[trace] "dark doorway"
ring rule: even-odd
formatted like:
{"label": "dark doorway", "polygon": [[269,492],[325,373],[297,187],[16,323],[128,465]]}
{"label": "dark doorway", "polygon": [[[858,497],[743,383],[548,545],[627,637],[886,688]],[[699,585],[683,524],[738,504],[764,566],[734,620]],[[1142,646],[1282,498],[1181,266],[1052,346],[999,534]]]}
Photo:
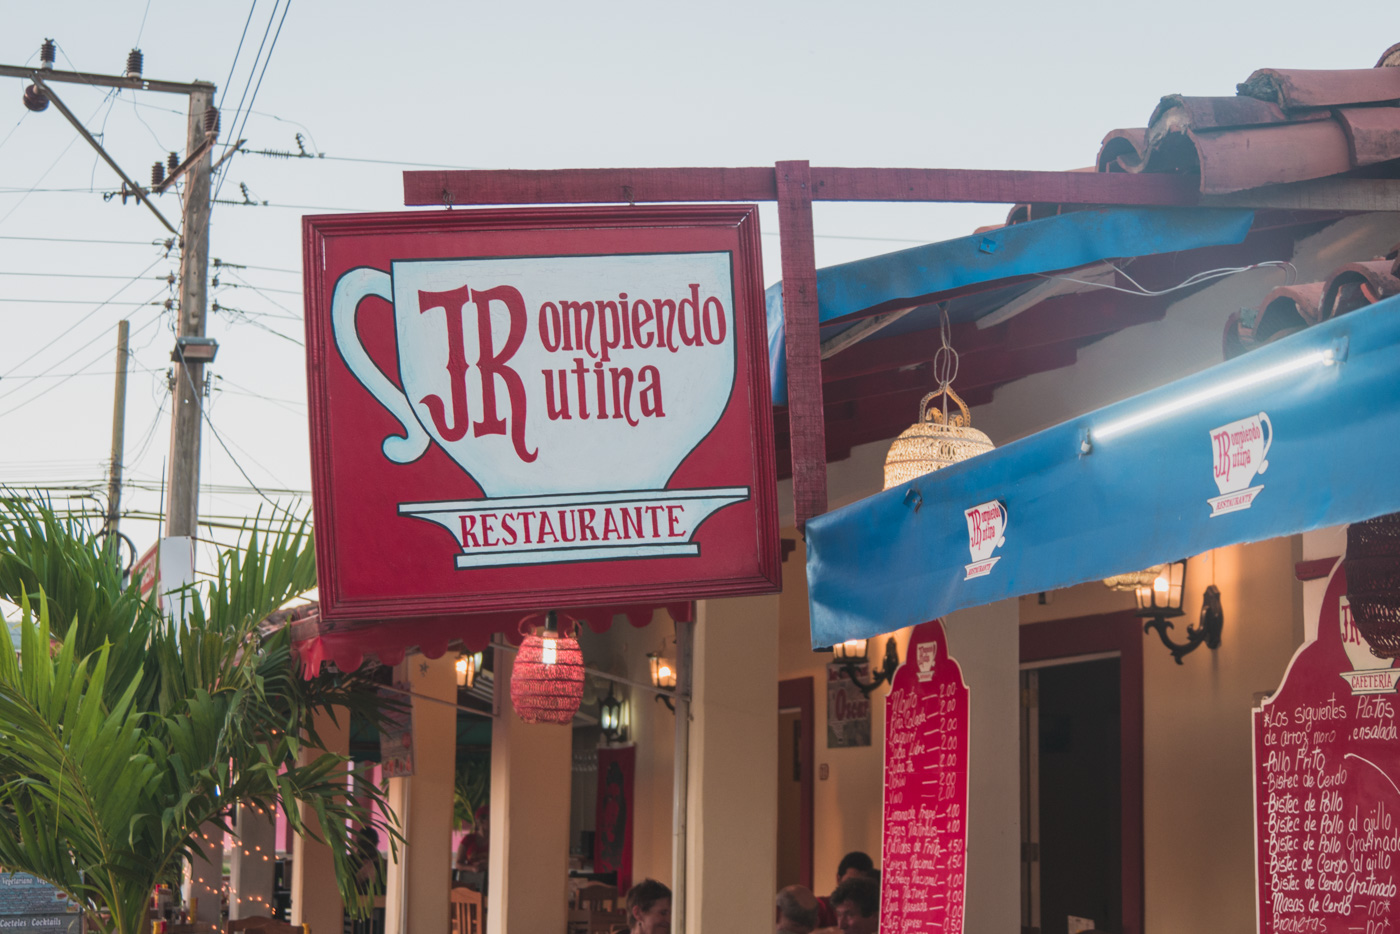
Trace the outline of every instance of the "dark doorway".
{"label": "dark doorway", "polygon": [[1071,934],[1091,924],[1095,930],[1120,931],[1122,915],[1121,868],[1122,836],[1121,828],[1119,662],[1116,657],[1041,667],[1021,674],[1035,715],[1027,717],[1027,770],[1037,773],[1029,783],[1035,800],[1030,803],[1031,859],[1039,910],[1029,920],[1045,934]]}
{"label": "dark doorway", "polygon": [[1075,934],[1084,930],[1142,934],[1142,636],[1139,619],[1129,612],[1021,627],[1022,758],[1022,929],[1029,934]]}
{"label": "dark doorway", "polygon": [[805,677],[779,682],[779,737],[777,757],[778,803],[777,873],[775,890],[798,883],[811,888],[813,881],[813,799],[814,713],[813,678]]}

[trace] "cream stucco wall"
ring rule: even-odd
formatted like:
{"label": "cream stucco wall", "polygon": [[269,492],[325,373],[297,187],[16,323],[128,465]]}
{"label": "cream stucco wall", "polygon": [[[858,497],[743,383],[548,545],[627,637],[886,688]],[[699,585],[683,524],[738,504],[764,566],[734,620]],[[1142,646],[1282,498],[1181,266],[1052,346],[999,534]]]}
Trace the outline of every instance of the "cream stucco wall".
{"label": "cream stucco wall", "polygon": [[1247,934],[1255,929],[1255,897],[1251,730],[1250,712],[1256,693],[1274,690],[1302,635],[1301,587],[1293,577],[1294,563],[1301,558],[1300,538],[1294,537],[1220,549],[1189,561],[1185,619],[1177,622],[1178,631],[1200,609],[1203,589],[1213,581],[1220,590],[1226,624],[1219,650],[1199,649],[1176,665],[1154,634],[1144,638],[1144,850],[1146,930],[1151,934],[1201,928],[1224,934]]}

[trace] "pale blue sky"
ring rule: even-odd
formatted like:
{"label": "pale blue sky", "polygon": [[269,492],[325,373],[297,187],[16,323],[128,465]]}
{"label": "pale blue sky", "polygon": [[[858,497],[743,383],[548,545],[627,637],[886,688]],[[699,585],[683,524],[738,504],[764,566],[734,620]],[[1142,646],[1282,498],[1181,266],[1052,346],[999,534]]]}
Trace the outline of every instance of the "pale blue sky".
{"label": "pale blue sky", "polygon": [[[1375,2],[1296,3],[1184,2],[1144,7],[1120,3],[567,3],[281,0],[270,28],[282,28],[243,132],[251,149],[293,150],[297,131],[322,161],[239,155],[229,163],[219,198],[241,202],[240,183],[269,207],[215,206],[211,256],[250,268],[222,274],[214,298],[231,311],[211,314],[210,333],[221,342],[211,420],[248,475],[260,486],[308,489],[300,285],[299,270],[299,217],[306,212],[401,209],[401,165],[346,160],[406,161],[481,168],[762,165],[804,157],[815,165],[1062,169],[1089,165],[1110,128],[1142,125],[1163,94],[1227,95],[1257,67],[1365,68],[1400,34],[1384,34],[1393,6]],[[127,472],[148,487],[160,484],[170,431],[165,376],[173,340],[158,278],[178,268],[150,243],[168,235],[144,209],[101,198],[118,184],[55,109],[31,115],[20,106],[21,80],[0,78],[0,482],[101,482],[108,450],[116,321],[131,317],[136,351],[127,414]],[[6,3],[0,63],[36,63],[43,38],[58,40],[58,68],[117,73],[139,37],[147,77],[217,82],[223,102],[223,137],[233,138],[236,109],[274,7],[274,0],[176,3],[172,0]],[[965,233],[1004,217],[1004,206],[817,205],[817,261],[823,265]],[[151,162],[184,145],[183,99],[62,85],[58,91],[136,179],[148,182]],[[247,487],[231,460],[206,432],[203,482]],[[240,515],[257,510],[258,496],[219,492],[202,499],[205,514]],[[776,222],[764,211],[766,279],[778,278]],[[133,490],[125,502],[155,512],[159,493]],[[139,548],[154,540],[153,524],[127,524]],[[39,237],[121,240],[121,245],[41,241]],[[160,207],[173,220],[180,206],[168,193]],[[241,56],[233,55],[253,9]]]}

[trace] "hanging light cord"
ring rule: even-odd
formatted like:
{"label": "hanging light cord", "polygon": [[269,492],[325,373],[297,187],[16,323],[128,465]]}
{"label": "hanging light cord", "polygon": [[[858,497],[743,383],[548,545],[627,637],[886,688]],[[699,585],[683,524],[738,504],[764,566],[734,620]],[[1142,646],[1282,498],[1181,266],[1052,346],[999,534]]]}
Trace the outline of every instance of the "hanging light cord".
{"label": "hanging light cord", "polygon": [[1121,268],[1111,263],[1107,264],[1135,287],[1130,289],[1108,284],[1059,275],[1035,274],[1040,278],[1055,279],[1095,288],[1119,292],[1126,294],[1151,297],[1164,295],[1212,280],[1259,268],[1274,267],[1284,268],[1286,275],[1285,286],[1292,285],[1297,281],[1297,268],[1289,261],[1266,261],[1255,264],[1238,267],[1226,267],[1199,272],[1189,277],[1178,284],[1161,290],[1146,289]]}
{"label": "hanging light cord", "polygon": [[951,343],[951,329],[946,301],[940,303],[940,337],[941,345],[935,354],[933,361],[933,370],[942,398],[943,423],[948,424],[948,394],[952,383],[957,377],[959,366],[959,356]]}

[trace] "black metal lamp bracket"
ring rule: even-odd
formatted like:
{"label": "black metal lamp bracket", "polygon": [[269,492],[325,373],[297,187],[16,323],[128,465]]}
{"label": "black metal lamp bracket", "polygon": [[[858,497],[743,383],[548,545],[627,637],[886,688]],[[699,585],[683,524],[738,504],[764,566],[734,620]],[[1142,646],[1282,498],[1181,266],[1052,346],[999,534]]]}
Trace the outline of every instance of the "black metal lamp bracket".
{"label": "black metal lamp bracket", "polygon": [[1186,643],[1177,643],[1166,634],[1173,624],[1164,616],[1155,616],[1144,623],[1144,632],[1155,630],[1163,644],[1171,653],[1175,662],[1180,666],[1184,656],[1192,652],[1202,644],[1213,650],[1218,649],[1221,643],[1221,635],[1223,628],[1223,613],[1220,602],[1220,591],[1213,585],[1206,587],[1198,626],[1186,626]]}
{"label": "black metal lamp bracket", "polygon": [[853,684],[867,697],[882,684],[891,683],[899,664],[897,649],[894,638],[887,638],[885,645],[884,657],[881,669],[875,673],[870,683],[863,682],[859,676],[857,663],[852,660],[846,660],[842,662],[842,668]]}

